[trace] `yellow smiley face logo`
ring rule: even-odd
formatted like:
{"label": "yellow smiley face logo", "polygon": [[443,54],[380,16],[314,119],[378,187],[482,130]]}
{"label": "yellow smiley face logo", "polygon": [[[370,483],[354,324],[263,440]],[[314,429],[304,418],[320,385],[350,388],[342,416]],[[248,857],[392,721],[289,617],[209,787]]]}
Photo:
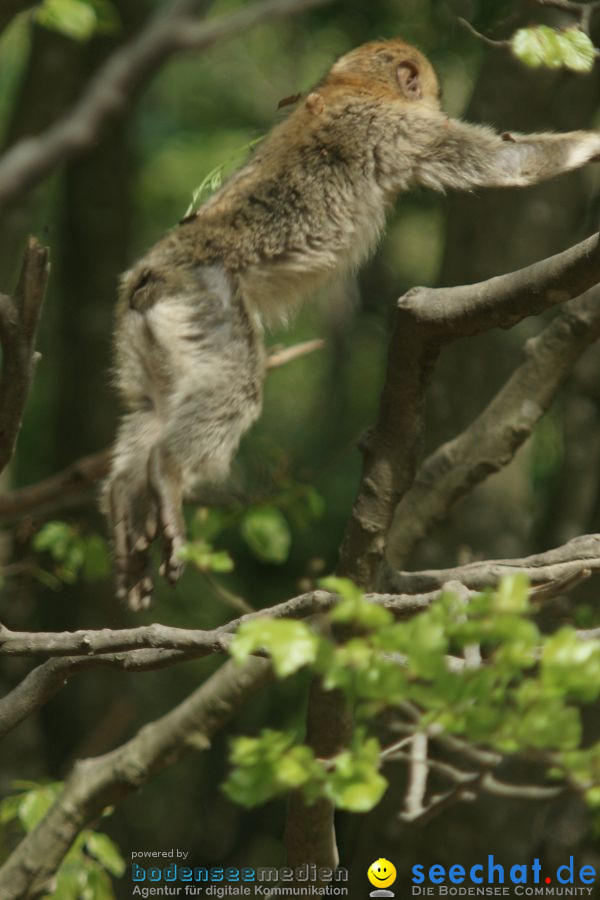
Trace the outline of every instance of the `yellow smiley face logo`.
{"label": "yellow smiley face logo", "polygon": [[387,888],[396,880],[396,870],[394,865],[387,859],[381,858],[371,864],[368,870],[368,878],[372,885],[379,888]]}

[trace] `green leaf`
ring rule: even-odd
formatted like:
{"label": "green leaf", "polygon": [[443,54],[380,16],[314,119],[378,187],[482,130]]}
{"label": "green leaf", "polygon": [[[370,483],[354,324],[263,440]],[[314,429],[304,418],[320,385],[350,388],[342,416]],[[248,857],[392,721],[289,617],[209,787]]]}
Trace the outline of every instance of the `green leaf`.
{"label": "green leaf", "polygon": [[600,798],[600,743],[587,748],[563,752],[559,757],[562,767],[550,773],[556,777],[563,777],[565,771],[569,773],[571,780],[578,783],[581,787],[586,788],[593,786],[597,789],[599,800]]}
{"label": "green leaf", "polygon": [[585,793],[585,798],[586,802],[590,808],[595,810],[600,809],[600,786],[595,786],[589,789]]}
{"label": "green leaf", "polygon": [[560,32],[564,66],[572,71],[579,72],[590,72],[594,66],[596,50],[591,40],[588,35],[577,27],[571,27]]}
{"label": "green leaf", "polygon": [[383,628],[393,622],[393,615],[382,607],[368,601],[365,597],[363,591],[348,579],[333,576],[329,576],[319,580],[319,587],[339,595],[340,601],[330,614],[331,621],[339,623],[352,623],[367,629]]}
{"label": "green leaf", "polygon": [[237,168],[250,149],[251,149],[263,139],[263,135],[250,141],[240,146],[230,158],[220,163],[215,167],[209,171],[200,184],[196,187],[192,193],[192,199],[187,209],[184,214],[184,218],[193,215],[194,213],[210,195],[220,188],[223,181],[225,172]]}
{"label": "green leaf", "polygon": [[106,540],[97,534],[92,534],[83,539],[83,571],[84,577],[90,580],[94,580],[104,578],[109,575],[111,568],[110,557]]}
{"label": "green leaf", "polygon": [[305,665],[314,663],[318,654],[319,639],[304,623],[286,619],[278,620],[261,619],[243,623],[237,631],[230,648],[231,655],[240,662],[258,650],[265,650],[272,659],[274,670],[279,678],[286,677]]}
{"label": "green leaf", "polygon": [[62,788],[62,783],[55,782],[40,786],[23,794],[19,806],[18,813],[21,824],[26,832],[30,831],[40,822],[52,805]]}
{"label": "green leaf", "polygon": [[325,501],[322,495],[313,486],[308,486],[305,497],[308,508],[311,515],[315,520],[321,518],[325,510]]}
{"label": "green leaf", "polygon": [[206,507],[199,507],[195,512],[191,524],[191,534],[195,540],[202,540],[211,542],[227,527],[231,520],[231,512],[219,509],[210,509]]}
{"label": "green leaf", "polygon": [[114,900],[115,896],[110,878],[106,872],[98,866],[94,866],[88,868],[87,875],[87,888],[89,891],[89,900]]}
{"label": "green leaf", "polygon": [[115,34],[121,30],[122,24],[117,10],[113,3],[108,0],[87,0],[87,3],[92,6],[96,16],[96,26],[95,31],[99,34]]}
{"label": "green leaf", "polygon": [[46,551],[50,553],[55,560],[64,560],[74,536],[75,532],[72,526],[65,522],[61,521],[50,521],[43,526],[35,536],[33,540],[33,546],[36,551]]}
{"label": "green leaf", "polygon": [[523,614],[527,612],[529,607],[529,593],[530,583],[528,577],[524,574],[516,574],[501,578],[497,589],[494,595],[493,611],[500,613],[516,613]]}
{"label": "green leaf", "polygon": [[235,767],[223,787],[226,794],[234,801],[246,807],[251,807],[264,802],[284,792],[302,787],[308,787],[309,782],[313,782],[312,792],[315,784],[323,780],[322,768],[315,759],[311,749],[303,745],[294,746],[294,738],[292,734],[265,729],[257,738],[239,738],[232,742],[230,757],[232,763]]}
{"label": "green leaf", "polygon": [[125,873],[125,864],[118,847],[106,834],[91,831],[88,835],[85,844],[87,851],[113,876],[120,877]]}
{"label": "green leaf", "polygon": [[215,551],[207,541],[201,539],[187,543],[179,550],[178,555],[180,559],[191,562],[202,572],[209,572],[224,573],[231,572],[234,568],[234,563],[231,557],[227,551]]}
{"label": "green leaf", "polygon": [[254,553],[260,560],[275,564],[282,564],[287,560],[291,544],[291,534],[288,522],[280,510],[273,506],[263,506],[251,510],[246,513],[242,521],[241,532],[244,539]]}
{"label": "green leaf", "polygon": [[545,66],[552,69],[563,67],[579,72],[590,72],[593,66],[596,51],[589,37],[576,26],[559,31],[544,25],[520,29],[511,38],[511,51],[525,64],[531,67]]}
{"label": "green leaf", "polygon": [[96,29],[98,21],[97,14],[92,5],[84,0],[45,0],[36,13],[36,19],[39,24],[51,30],[57,31],[76,41],[85,41],[89,39]]}
{"label": "green leaf", "polygon": [[442,621],[431,615],[423,614],[415,616],[400,632],[404,635],[404,645],[402,649],[408,657],[408,668],[413,675],[426,678],[434,677],[440,673],[446,674],[445,655],[448,651],[448,644],[447,631]]}
{"label": "green leaf", "polygon": [[[81,572],[89,579],[105,577],[110,572],[110,561],[106,541],[97,534],[81,535],[74,526],[62,521],[52,521],[45,524],[35,536],[33,540],[33,546],[36,551],[49,553],[58,564],[53,573],[62,581],[68,583],[74,583]],[[41,581],[44,576],[39,570],[36,575]],[[45,573],[46,579],[49,573]]]}
{"label": "green leaf", "polygon": [[364,596],[364,592],[349,579],[336,576],[328,576],[319,580],[319,587],[332,593],[337,594],[343,599],[355,602]]}
{"label": "green leaf", "polygon": [[5,824],[17,818],[19,813],[19,808],[21,801],[21,797],[18,795],[10,795],[2,800],[0,803],[0,824]]}
{"label": "green leaf", "polygon": [[63,863],[57,873],[56,884],[53,892],[51,896],[52,900],[88,900],[89,894],[87,890],[88,886],[88,880],[87,873],[83,865],[80,863]]}
{"label": "green leaf", "polygon": [[569,695],[582,701],[590,702],[596,699],[600,693],[600,641],[581,641],[572,628],[563,628],[546,640],[542,653],[541,666],[541,679],[545,685],[556,690],[561,696]]}
{"label": "green leaf", "polygon": [[361,743],[355,741],[356,746],[337,755],[333,761],[333,771],[327,775],[326,790],[329,797],[341,808],[354,812],[367,812],[377,804],[383,795],[387,786],[387,781],[378,771],[380,763],[380,748],[376,739],[372,738]]}

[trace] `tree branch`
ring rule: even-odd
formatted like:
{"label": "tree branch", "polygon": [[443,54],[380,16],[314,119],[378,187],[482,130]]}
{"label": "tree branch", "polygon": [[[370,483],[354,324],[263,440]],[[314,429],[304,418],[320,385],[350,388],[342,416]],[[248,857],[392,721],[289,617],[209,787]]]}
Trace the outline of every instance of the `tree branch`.
{"label": "tree branch", "polygon": [[12,457],[21,423],[25,405],[34,376],[35,366],[39,356],[35,351],[35,340],[49,273],[48,250],[41,247],[35,238],[30,238],[24,256],[18,285],[14,299],[0,294],[0,345],[2,349],[2,363],[0,373],[0,472],[4,469]]}
{"label": "tree branch", "polygon": [[574,0],[533,0],[538,6],[553,8],[574,15],[579,21],[579,27],[589,35],[590,30],[592,15],[600,6],[599,0],[589,0],[589,2],[574,2]]}
{"label": "tree branch", "polygon": [[412,736],[410,751],[406,755],[409,765],[409,773],[408,784],[405,799],[405,813],[410,817],[415,817],[423,811],[426,794],[429,770],[428,749],[428,735],[424,732],[418,731]]}
{"label": "tree branch", "polygon": [[[275,606],[248,613],[213,630],[186,629],[157,624],[125,629],[80,630],[72,632],[15,632],[0,624],[0,654],[7,656],[82,656],[92,658],[103,655],[144,649],[182,651],[192,653],[195,658],[213,653],[227,652],[231,637],[243,623],[257,619],[288,618],[302,618],[329,611],[339,600],[338,595],[321,590],[314,590],[290,599]],[[400,615],[426,608],[440,593],[436,592],[417,595],[371,594],[366,596],[372,602]]]}
{"label": "tree branch", "polygon": [[242,668],[230,661],[224,665],[200,687],[168,714],[142,727],[134,737],[117,749],[97,758],[79,761],[66,781],[63,790],[43,820],[25,837],[0,869],[0,896],[6,900],[19,900],[51,889],[52,876],[77,834],[109,805],[115,804],[147,782],[159,772],[172,765],[194,750],[207,750],[210,746],[212,737],[226,724],[234,712],[270,679],[270,665],[265,659],[252,658]]}
{"label": "tree branch", "polygon": [[95,143],[108,123],[125,113],[142,84],[171,56],[177,52],[204,49],[243,32],[256,25],[322,5],[330,0],[264,0],[226,16],[201,24],[194,17],[200,4],[198,0],[179,0],[157,14],[138,36],[115,52],[90,81],[79,100],[68,113],[40,135],[24,139],[8,150],[0,160],[0,208],[32,187],[48,175],[59,165],[80,154]]}
{"label": "tree branch", "polygon": [[321,339],[314,339],[279,349],[273,349],[269,354],[267,360],[267,370],[278,368],[315,351],[325,348],[325,342]]}
{"label": "tree branch", "polygon": [[[420,729],[420,711],[411,704],[403,704],[414,724],[402,727],[409,735],[381,751],[381,761],[405,761],[409,766],[409,782],[404,810],[399,815],[406,822],[423,824],[457,802],[474,800],[478,792],[486,792],[494,796],[531,801],[547,801],[555,798],[566,790],[564,785],[515,784],[498,779],[491,771],[505,761],[505,757],[499,753],[487,750],[460,738],[446,734],[439,726],[431,726],[424,731]],[[454,755],[462,755],[471,764],[475,764],[476,768],[466,769],[435,758],[427,754],[427,738],[437,741]],[[426,770],[436,771],[452,783],[452,787],[447,791],[432,795],[426,800]],[[405,749],[407,745],[411,746],[409,752]],[[547,764],[551,764],[551,759],[546,759]]]}
{"label": "tree branch", "polygon": [[595,234],[566,250],[518,270],[474,284],[447,288],[414,288],[400,299],[398,307],[409,311],[422,327],[428,329],[446,344],[460,338],[482,333],[494,327],[509,328],[526,318],[574,298],[600,283],[600,234]]}
{"label": "tree branch", "polygon": [[0,522],[10,522],[28,515],[46,515],[55,511],[71,507],[87,500],[90,489],[108,473],[110,462],[110,450],[108,449],[80,458],[72,463],[60,472],[37,483],[14,490],[0,496]]}
{"label": "tree branch", "polygon": [[[192,632],[191,644],[186,641],[185,630],[168,629],[170,642],[177,641],[178,648],[166,649],[162,646],[145,647],[149,637],[146,627],[121,631],[51,633],[50,637],[56,656],[36,667],[11,691],[0,699],[0,739],[59,692],[73,675],[93,667],[106,667],[127,672],[151,671],[201,657],[213,652],[215,643],[219,644],[218,651],[224,650],[231,633],[242,622],[240,618],[215,632]],[[315,591],[297,597],[271,608],[244,616],[244,620],[262,616],[300,618],[330,609],[338,600],[337,596],[323,591]],[[402,617],[427,607],[440,595],[440,590],[427,594],[402,597],[388,594],[368,596],[372,602],[380,604]],[[12,633],[0,626],[0,640],[4,637],[9,643],[14,637],[13,652],[20,645],[25,648],[25,655],[47,655],[51,652],[42,635],[29,633]],[[96,653],[81,655],[66,655],[92,644],[100,645]],[[150,637],[161,642],[163,626],[150,626]],[[12,650],[3,648],[5,653],[12,654]],[[114,648],[123,648],[115,653]]]}
{"label": "tree branch", "polygon": [[450,581],[457,581],[474,591],[495,586],[503,576],[521,573],[527,575],[532,584],[545,584],[557,581],[572,586],[572,576],[577,576],[583,571],[600,571],[600,535],[583,535],[575,538],[560,547],[519,559],[477,561],[457,568],[412,572],[387,572],[390,589],[400,592],[432,591]]}
{"label": "tree branch", "polygon": [[362,441],[363,471],[358,493],[340,551],[339,572],[371,590],[377,587],[388,532],[396,506],[412,484],[416,469],[423,418],[424,395],[435,363],[442,348],[456,339],[481,333],[493,327],[509,327],[526,317],[571,299],[600,282],[600,238],[595,235],[562,253],[517,271],[473,285],[437,289],[417,288],[408,292],[398,303],[388,359],[388,366],[377,423]]}
{"label": "tree branch", "polygon": [[95,667],[105,667],[128,672],[136,672],[156,670],[195,658],[199,654],[182,650],[142,649],[116,654],[107,653],[99,656],[69,656],[50,659],[35,668],[11,691],[0,699],[0,738],[2,738],[33,713],[44,705],[66,686],[71,677],[79,672]]}
{"label": "tree branch", "polygon": [[481,42],[490,47],[495,49],[499,48],[506,49],[511,47],[510,41],[504,40],[493,39],[478,31],[469,21],[462,17],[457,18],[458,23]]}
{"label": "tree branch", "polygon": [[596,287],[566,305],[563,311],[535,338],[526,343],[525,360],[514,372],[481,414],[465,430],[432,453],[421,466],[413,484],[398,505],[388,539],[387,558],[391,565],[397,568],[405,564],[417,544],[438,523],[444,520],[452,506],[475,486],[505,466],[531,434],[535,426],[546,411],[582,353],[600,337],[600,289]]}

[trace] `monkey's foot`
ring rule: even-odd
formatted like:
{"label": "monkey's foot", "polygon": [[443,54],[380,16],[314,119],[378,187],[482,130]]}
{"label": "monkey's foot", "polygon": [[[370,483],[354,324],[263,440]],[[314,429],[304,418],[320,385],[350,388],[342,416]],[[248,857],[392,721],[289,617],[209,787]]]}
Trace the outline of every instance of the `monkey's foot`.
{"label": "monkey's foot", "polygon": [[127,486],[127,479],[123,476],[115,476],[107,486],[105,496],[113,532],[117,594],[120,599],[126,600],[131,609],[136,611],[148,608],[151,603],[154,584],[150,568],[149,548],[157,533],[156,512],[149,508],[143,497],[132,495]]}
{"label": "monkey's foot", "polygon": [[182,498],[179,478],[170,466],[166,454],[160,446],[155,446],[151,452],[148,465],[148,482],[156,504],[158,517],[158,532],[163,538],[163,561],[158,572],[172,585],[176,585],[183,571],[184,565],[178,554],[185,541],[185,525],[182,512]]}

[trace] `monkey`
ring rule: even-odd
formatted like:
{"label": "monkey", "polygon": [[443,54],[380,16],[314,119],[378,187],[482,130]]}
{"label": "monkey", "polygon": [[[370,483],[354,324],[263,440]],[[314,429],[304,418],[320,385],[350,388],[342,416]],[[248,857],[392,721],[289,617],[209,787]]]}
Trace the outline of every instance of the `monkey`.
{"label": "monkey", "polygon": [[112,532],[118,593],[135,610],[149,607],[154,586],[149,557],[151,543],[162,542],[161,575],[173,585],[182,573],[180,550],[185,540],[182,501],[196,485],[224,480],[241,439],[260,414],[265,371],[264,328],[287,321],[296,307],[336,273],[357,269],[374,250],[384,229],[386,216],[398,195],[417,184],[438,190],[526,186],[600,159],[600,133],[581,131],[563,133],[499,134],[489,127],[450,118],[441,109],[439,84],[433,66],[418,49],[397,38],[367,43],[338,58],[326,76],[270,132],[247,161],[201,208],[164,236],[122,277],[117,305],[114,344],[116,385],[126,407],[113,448],[111,469],[103,489],[103,504]]}

